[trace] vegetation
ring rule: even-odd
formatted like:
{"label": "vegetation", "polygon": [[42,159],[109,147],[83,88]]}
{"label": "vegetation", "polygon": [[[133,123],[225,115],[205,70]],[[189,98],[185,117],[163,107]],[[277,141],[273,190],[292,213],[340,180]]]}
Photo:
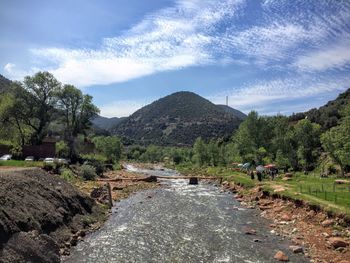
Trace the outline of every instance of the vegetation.
{"label": "vegetation", "polygon": [[15,151],[20,146],[27,144],[40,144],[45,136],[50,133],[54,133],[62,137],[69,147],[68,157],[75,157],[74,145],[74,141],[78,134],[84,133],[91,127],[90,119],[98,113],[97,107],[93,105],[91,96],[82,94],[80,90],[71,85],[63,85],[55,79],[53,75],[48,72],[39,72],[34,75],[25,77],[24,82],[5,82],[5,85],[9,85],[8,88],[2,88],[2,94],[0,98],[0,123],[1,121],[0,135],[10,141]]}
{"label": "vegetation", "polygon": [[241,122],[242,113],[237,117],[234,112],[230,112],[191,92],[177,92],[154,102],[144,107],[137,111],[129,117],[120,122],[115,128],[111,130],[112,133],[130,139],[135,143],[146,145],[154,144],[165,146],[192,146],[197,137],[201,137],[206,140],[213,138],[228,136],[236,129]]}

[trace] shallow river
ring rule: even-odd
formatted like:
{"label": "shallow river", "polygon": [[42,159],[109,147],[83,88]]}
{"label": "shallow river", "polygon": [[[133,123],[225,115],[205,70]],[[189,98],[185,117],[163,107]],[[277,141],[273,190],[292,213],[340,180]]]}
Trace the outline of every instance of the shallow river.
{"label": "shallow river", "polygon": [[[73,250],[71,256],[63,261],[73,263],[80,262],[160,262],[188,262],[275,262],[273,256],[279,249],[289,255],[290,262],[308,262],[303,256],[290,254],[288,246],[291,244],[270,233],[269,222],[259,216],[259,211],[252,209],[244,209],[230,194],[211,184],[188,185],[188,180],[163,180],[164,187],[140,192],[133,195],[127,199],[115,204],[111,217],[101,229],[91,234]],[[173,170],[140,170],[139,172],[156,175],[177,175]],[[248,235],[244,233],[247,228],[251,228],[257,231],[257,235]],[[138,170],[131,166],[127,167],[132,170]]]}

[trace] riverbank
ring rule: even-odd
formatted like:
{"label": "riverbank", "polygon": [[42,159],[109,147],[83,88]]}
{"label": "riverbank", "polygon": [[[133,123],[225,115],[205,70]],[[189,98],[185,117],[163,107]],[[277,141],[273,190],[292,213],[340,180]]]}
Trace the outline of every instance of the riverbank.
{"label": "riverbank", "polygon": [[348,263],[350,256],[350,229],[347,215],[334,213],[334,210],[323,209],[321,204],[310,203],[301,199],[295,198],[287,192],[286,195],[283,194],[286,189],[278,183],[275,184],[270,182],[265,183],[261,183],[251,180],[246,174],[229,171],[223,168],[206,170],[202,169],[183,169],[183,167],[179,167],[180,172],[188,174],[203,174],[223,177],[223,181],[222,186],[227,190],[232,192],[237,200],[246,208],[257,209],[261,211],[260,215],[272,221],[270,227],[272,233],[289,239],[294,243],[295,247],[289,248],[304,252],[311,260],[311,262],[337,262]]}
{"label": "riverbank", "polygon": [[[60,262],[61,255],[69,255],[71,248],[77,245],[78,241],[83,239],[87,233],[99,229],[109,216],[110,212],[108,208],[108,194],[106,183],[102,181],[85,181],[77,177],[66,181],[61,176],[48,173],[39,168],[11,168],[7,169],[1,169],[0,174],[0,263],[15,262]],[[151,183],[140,181],[123,180],[116,182],[110,182],[112,198],[116,202],[128,197],[133,193],[142,189],[147,189],[157,187],[157,183]],[[105,173],[104,179],[141,177],[141,174],[120,170]]]}
{"label": "riverbank", "polygon": [[104,220],[106,215],[106,209],[102,206],[97,205],[93,199],[77,190],[77,189],[58,176],[50,174],[38,168],[33,168],[29,169],[13,170],[8,169],[0,171],[0,262],[60,262],[60,254],[83,237],[93,224]]}

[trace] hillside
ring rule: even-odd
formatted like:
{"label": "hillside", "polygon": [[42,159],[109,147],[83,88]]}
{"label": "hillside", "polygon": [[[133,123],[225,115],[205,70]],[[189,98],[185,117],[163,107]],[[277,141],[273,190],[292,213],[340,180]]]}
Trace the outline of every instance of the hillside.
{"label": "hillside", "polygon": [[297,121],[306,117],[313,122],[320,124],[323,130],[326,130],[337,125],[339,120],[341,116],[340,112],[346,104],[350,103],[350,88],[343,93],[339,94],[337,98],[328,102],[328,103],[318,109],[314,108],[306,112],[294,114],[290,117],[291,121]]}
{"label": "hillside", "polygon": [[133,140],[138,143],[147,144],[170,145],[192,145],[197,137],[201,137],[206,140],[219,137],[231,135],[234,130],[239,126],[241,120],[232,114],[228,114],[220,107],[192,92],[177,92],[156,101],[142,108],[118,124],[111,132],[114,134]]}
{"label": "hillside", "polygon": [[238,118],[242,120],[244,120],[247,116],[247,115],[240,111],[229,106],[225,105],[217,104],[219,105],[215,105],[217,106],[224,110],[226,113],[230,113],[237,117]]}
{"label": "hillside", "polygon": [[93,125],[101,129],[108,130],[114,127],[120,122],[124,119],[125,119],[124,117],[120,118],[115,117],[109,118],[101,116],[98,116],[91,121]]}
{"label": "hillside", "polygon": [[12,82],[11,81],[0,74],[0,93],[4,92],[4,91],[8,90]]}

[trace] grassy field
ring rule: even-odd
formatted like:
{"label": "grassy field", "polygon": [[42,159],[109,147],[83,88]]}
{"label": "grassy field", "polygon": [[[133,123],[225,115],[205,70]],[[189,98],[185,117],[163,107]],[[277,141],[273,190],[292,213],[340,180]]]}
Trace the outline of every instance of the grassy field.
{"label": "grassy field", "polygon": [[43,166],[43,162],[35,161],[31,161],[15,160],[10,160],[6,161],[0,161],[0,166],[18,167],[41,167]]}
{"label": "grassy field", "polygon": [[238,183],[249,189],[257,185],[262,186],[264,190],[274,194],[277,190],[279,195],[306,201],[312,204],[318,205],[327,211],[344,214],[350,216],[350,184],[334,184],[335,180],[340,179],[335,177],[321,178],[317,172],[306,175],[302,173],[295,173],[291,179],[287,181],[283,180],[283,176],[279,176],[275,180],[265,179],[260,183],[256,180],[251,180],[249,176],[242,172],[234,171],[231,169],[223,167],[196,168],[190,165],[180,165],[175,168],[185,174],[203,174],[221,177],[227,181]]}

